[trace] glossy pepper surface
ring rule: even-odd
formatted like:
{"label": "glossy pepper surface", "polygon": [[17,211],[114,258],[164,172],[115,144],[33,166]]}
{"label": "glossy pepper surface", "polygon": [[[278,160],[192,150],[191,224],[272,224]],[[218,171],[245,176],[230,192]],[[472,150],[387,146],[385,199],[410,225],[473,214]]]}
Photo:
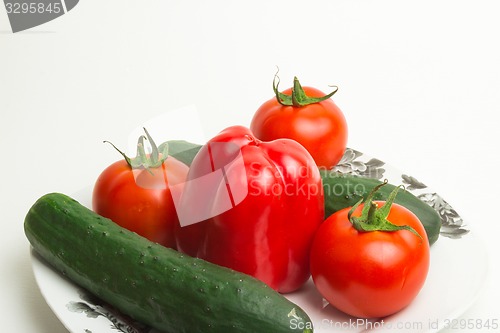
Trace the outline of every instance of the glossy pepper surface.
{"label": "glossy pepper surface", "polygon": [[233,126],[222,131],[204,145],[194,159],[184,186],[178,210],[180,222],[175,234],[179,251],[253,276],[263,281],[276,290],[283,293],[294,291],[304,284],[310,276],[309,265],[309,252],[313,237],[324,217],[324,199],[319,171],[311,155],[298,142],[288,139],[278,139],[267,143],[257,140],[247,127]]}

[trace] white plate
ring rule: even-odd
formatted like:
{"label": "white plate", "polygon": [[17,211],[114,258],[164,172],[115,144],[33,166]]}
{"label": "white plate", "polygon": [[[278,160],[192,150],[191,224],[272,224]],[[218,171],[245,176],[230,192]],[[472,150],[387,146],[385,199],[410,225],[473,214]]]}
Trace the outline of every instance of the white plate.
{"label": "white plate", "polygon": [[[487,254],[484,245],[468,228],[458,213],[441,197],[418,180],[386,165],[381,161],[349,148],[337,167],[339,171],[388,180],[392,184],[404,184],[408,190],[429,204],[440,214],[443,224],[440,238],[431,248],[431,266],[425,285],[415,300],[407,308],[392,316],[376,321],[368,321],[350,317],[336,310],[325,302],[315,289],[311,280],[299,291],[286,296],[305,310],[313,321],[317,333],[342,331],[355,332],[436,332],[449,325],[473,303],[480,292],[487,274]],[[48,304],[68,330],[73,333],[111,333],[122,332],[151,333],[155,331],[118,313],[90,295],[54,270],[32,251],[32,263],[35,276],[40,289]],[[72,196],[90,208],[90,187]]]}

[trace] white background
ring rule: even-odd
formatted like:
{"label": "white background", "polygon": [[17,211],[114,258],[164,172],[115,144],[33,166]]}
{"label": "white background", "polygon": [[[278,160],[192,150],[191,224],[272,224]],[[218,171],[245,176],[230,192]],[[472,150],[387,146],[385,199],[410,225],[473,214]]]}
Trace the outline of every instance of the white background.
{"label": "white background", "polygon": [[62,333],[67,332],[44,302],[31,271],[28,243],[23,232],[23,219],[31,204],[44,193],[55,191],[70,194],[93,183],[102,169],[121,157],[101,140],[110,140],[124,148],[131,130],[145,121],[173,109],[194,104],[200,113],[203,129],[207,138],[232,124],[249,125],[253,113],[262,102],[272,97],[271,82],[278,65],[283,89],[289,86],[295,74],[303,83],[327,91],[330,85],[340,86],[334,100],[345,113],[349,126],[349,146],[374,156],[414,176],[438,191],[464,218],[469,227],[483,238],[490,251],[490,273],[481,296],[462,317],[466,319],[500,319],[497,282],[500,277],[498,265],[499,199],[498,195],[500,86],[499,1],[422,0],[413,2],[392,0],[352,1],[167,1],[82,0],[73,10],[58,19],[25,32],[12,34],[4,8],[0,7],[0,166],[1,276],[2,332]]}

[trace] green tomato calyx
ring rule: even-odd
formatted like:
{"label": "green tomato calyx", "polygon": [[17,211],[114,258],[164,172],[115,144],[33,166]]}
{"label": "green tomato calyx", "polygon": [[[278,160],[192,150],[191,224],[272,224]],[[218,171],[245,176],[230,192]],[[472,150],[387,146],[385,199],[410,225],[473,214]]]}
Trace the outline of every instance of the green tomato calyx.
{"label": "green tomato calyx", "polygon": [[338,91],[338,87],[334,86],[335,90],[328,94],[324,96],[320,97],[311,97],[306,94],[299,81],[297,77],[294,78],[292,93],[289,95],[279,92],[278,88],[280,80],[276,72],[273,82],[273,90],[276,96],[277,102],[284,106],[288,106],[301,107],[320,102],[328,99],[334,95]]}
{"label": "green tomato calyx", "polygon": [[[139,137],[137,145],[137,152],[136,157],[132,158],[129,157],[112,143],[108,141],[103,141],[104,143],[108,143],[114,148],[122,155],[129,166],[133,169],[142,169],[151,170],[149,169],[160,167],[163,163],[168,157],[168,145],[166,142],[158,146],[157,146],[152,138],[146,129],[147,128],[143,128],[147,136],[142,135]],[[146,153],[145,149],[144,140],[148,140],[150,144],[151,148],[151,154]]]}
{"label": "green tomato calyx", "polygon": [[364,205],[361,212],[361,216],[357,217],[352,215],[359,206],[363,202],[363,198],[356,203],[348,212],[348,218],[355,229],[361,232],[368,232],[377,231],[392,232],[402,230],[407,230],[418,236],[421,240],[422,237],[415,229],[410,226],[406,225],[399,226],[392,223],[387,219],[392,206],[400,188],[404,186],[398,186],[391,192],[388,198],[380,208],[377,203],[373,201],[374,194],[383,186],[389,182],[385,181],[383,183],[377,186],[372,190],[364,201]]}

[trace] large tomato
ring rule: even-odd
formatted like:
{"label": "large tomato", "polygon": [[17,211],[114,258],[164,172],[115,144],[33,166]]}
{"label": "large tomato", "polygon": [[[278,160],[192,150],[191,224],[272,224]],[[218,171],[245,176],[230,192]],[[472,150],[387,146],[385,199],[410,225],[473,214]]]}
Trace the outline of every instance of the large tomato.
{"label": "large tomato", "polygon": [[[425,230],[416,216],[409,210],[388,200],[384,207],[384,202],[374,202],[370,200],[351,211],[348,207],[328,217],[318,230],[314,239],[311,252],[311,273],[317,289],[332,306],[352,316],[364,318],[377,318],[384,317],[399,311],[411,303],[423,286],[428,272],[430,257],[429,247]],[[362,218],[358,217],[362,210]]]}
{"label": "large tomato", "polygon": [[310,87],[302,87],[297,78],[294,78],[294,87],[279,93],[276,79],[273,85],[276,96],[265,102],[255,113],[251,123],[251,129],[255,136],[261,140],[268,141],[280,138],[289,138],[298,142],[306,148],[312,156],[319,167],[332,168],[337,164],[343,155],[347,144],[347,125],[346,120],[342,112],[330,97],[334,94],[336,90],[327,95],[317,89]]}
{"label": "large tomato", "polygon": [[93,210],[99,214],[112,220],[123,227],[151,240],[167,247],[175,248],[174,227],[179,223],[169,185],[184,183],[188,170],[187,166],[174,158],[158,151],[151,140],[155,156],[146,155],[143,148],[141,136],[138,152],[138,158],[131,159],[122,154],[126,158],[109,165],[99,176],[94,187],[92,201]]}

